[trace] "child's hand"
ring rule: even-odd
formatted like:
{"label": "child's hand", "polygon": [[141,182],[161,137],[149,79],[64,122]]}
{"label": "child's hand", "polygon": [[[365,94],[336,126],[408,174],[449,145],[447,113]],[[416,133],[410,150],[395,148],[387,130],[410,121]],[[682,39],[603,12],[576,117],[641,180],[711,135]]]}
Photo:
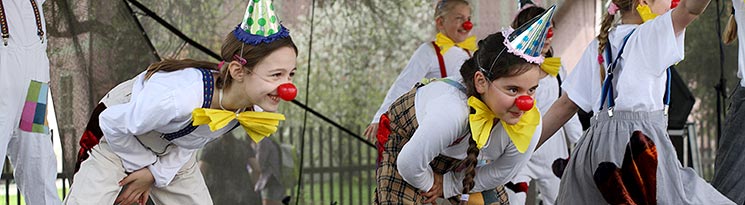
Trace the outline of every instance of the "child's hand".
{"label": "child's hand", "polygon": [[364,135],[368,141],[375,143],[377,140],[376,136],[379,124],[380,123],[372,123],[365,129],[364,134]]}
{"label": "child's hand", "polygon": [[115,204],[127,204],[127,205],[135,203],[143,205],[147,202],[151,188],[154,183],[154,178],[152,174],[147,167],[134,172],[130,174],[119,182],[119,186],[126,186],[123,192],[119,195],[115,201]]}
{"label": "child's hand", "polygon": [[443,196],[443,175],[441,174],[434,173],[434,182],[432,187],[431,188],[428,192],[421,194],[427,198],[423,203],[427,204],[428,203],[436,204],[436,199],[442,196]]}

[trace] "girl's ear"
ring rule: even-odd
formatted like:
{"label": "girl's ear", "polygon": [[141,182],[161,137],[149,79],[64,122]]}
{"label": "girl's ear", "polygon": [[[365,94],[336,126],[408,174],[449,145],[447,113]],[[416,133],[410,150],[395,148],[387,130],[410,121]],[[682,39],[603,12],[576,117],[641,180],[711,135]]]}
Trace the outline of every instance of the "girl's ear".
{"label": "girl's ear", "polygon": [[245,77],[246,74],[243,69],[244,69],[244,66],[242,65],[237,61],[231,61],[228,65],[229,73],[232,78],[238,82],[242,82]]}
{"label": "girl's ear", "polygon": [[473,79],[475,90],[476,88],[477,93],[481,94],[482,95],[488,90],[488,86],[489,84],[488,80],[485,75],[481,71],[477,71],[474,75]]}
{"label": "girl's ear", "polygon": [[444,16],[440,16],[442,17],[438,17],[435,19],[436,27],[437,31],[439,32],[444,29]]}

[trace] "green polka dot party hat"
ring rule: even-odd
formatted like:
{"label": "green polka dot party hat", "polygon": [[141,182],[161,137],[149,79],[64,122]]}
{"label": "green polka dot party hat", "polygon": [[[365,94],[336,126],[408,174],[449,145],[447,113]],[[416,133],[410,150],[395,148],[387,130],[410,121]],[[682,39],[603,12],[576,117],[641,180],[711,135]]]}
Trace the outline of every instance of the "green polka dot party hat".
{"label": "green polka dot party hat", "polygon": [[289,31],[281,23],[275,12],[275,8],[271,0],[249,0],[246,11],[241,23],[236,28],[233,33],[238,39],[247,44],[252,45],[257,45],[263,43],[268,43],[278,39],[289,37]]}
{"label": "green polka dot party hat", "polygon": [[508,52],[519,56],[531,63],[540,64],[545,60],[541,53],[547,36],[548,29],[550,28],[552,19],[557,5],[553,5],[541,14],[513,30],[510,28],[502,32],[505,37],[504,43],[508,50]]}

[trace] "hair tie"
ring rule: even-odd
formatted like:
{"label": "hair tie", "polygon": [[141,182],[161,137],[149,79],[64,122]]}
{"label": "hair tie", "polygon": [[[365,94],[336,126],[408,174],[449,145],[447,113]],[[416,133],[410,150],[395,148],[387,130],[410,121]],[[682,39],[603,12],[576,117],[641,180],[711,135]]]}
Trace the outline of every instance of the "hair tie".
{"label": "hair tie", "polygon": [[221,69],[223,66],[225,62],[226,61],[220,61],[217,66],[218,70],[222,70]]}
{"label": "hair tie", "polygon": [[234,60],[239,61],[240,64],[243,65],[247,64],[247,60],[242,57],[238,55],[234,55],[233,58],[234,56]]}
{"label": "hair tie", "polygon": [[597,59],[598,63],[602,65],[604,63],[604,59],[602,55],[600,54],[598,54]]}
{"label": "hair tie", "polygon": [[619,8],[615,3],[611,2],[607,10],[610,15],[615,15],[619,9]]}

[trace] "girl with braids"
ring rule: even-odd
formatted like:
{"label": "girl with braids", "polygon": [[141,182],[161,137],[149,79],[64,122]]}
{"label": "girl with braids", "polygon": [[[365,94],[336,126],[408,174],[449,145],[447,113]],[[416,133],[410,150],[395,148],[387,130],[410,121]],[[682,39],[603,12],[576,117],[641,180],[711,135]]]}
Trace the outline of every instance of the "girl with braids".
{"label": "girl with braids", "polygon": [[738,204],[745,204],[745,173],[742,169],[745,164],[745,149],[742,148],[745,143],[745,130],[741,126],[745,120],[745,109],[742,108],[745,103],[745,79],[743,79],[745,72],[745,40],[745,24],[745,2],[741,0],[732,0],[733,10],[724,34],[724,43],[728,44],[733,42],[734,40],[739,39],[738,48],[738,69],[737,74],[741,79],[739,85],[735,89],[732,95],[722,134],[719,140],[715,165],[715,172],[712,181],[712,185],[735,202]]}
{"label": "girl with braids", "polygon": [[476,49],[476,40],[475,36],[469,36],[473,25],[470,20],[471,18],[471,8],[469,2],[465,0],[439,0],[435,9],[434,18],[437,31],[436,37],[434,41],[422,43],[411,57],[407,65],[401,72],[390,88],[384,100],[369,126],[365,130],[364,135],[369,139],[373,139],[377,132],[378,127],[381,115],[387,111],[392,102],[402,95],[407,92],[419,81],[425,78],[444,78],[450,76],[459,75],[459,71],[460,67],[465,60],[469,58]]}
{"label": "girl with braids", "polygon": [[[691,170],[680,165],[667,133],[667,109],[669,101],[669,72],[667,68],[684,58],[683,42],[685,28],[705,10],[710,0],[684,0],[680,2],[667,0],[613,0],[603,19],[600,35],[588,46],[579,62],[562,86],[565,92],[544,116],[544,126],[539,146],[573,115],[579,108],[596,113],[590,127],[579,141],[562,177],[557,204],[734,204]],[[615,23],[620,18],[620,24]]]}
{"label": "girl with braids", "polygon": [[[528,190],[530,182],[534,180],[542,203],[546,205],[554,204],[559,188],[560,179],[566,160],[569,156],[569,152],[568,143],[573,144],[579,139],[582,134],[582,127],[578,118],[575,116],[555,134],[556,136],[547,141],[545,145],[535,151],[526,167],[520,172],[506,185],[510,200],[510,204],[525,204]],[[566,71],[562,65],[559,57],[554,57],[552,53],[550,43],[552,40],[554,27],[551,27],[547,35],[546,44],[543,48],[542,53],[546,56],[546,60],[541,65],[541,70],[549,74],[539,80],[539,86],[536,92],[535,97],[537,101],[536,106],[543,111],[548,110],[552,103],[558,99],[561,91],[560,87],[561,79],[566,79]],[[516,28],[544,12],[547,9],[537,6],[529,1],[521,9],[513,21],[511,27]]]}
{"label": "girl with braids", "polygon": [[[106,95],[94,112],[81,142],[82,148],[79,157],[86,160],[82,162],[64,204],[145,204],[150,196],[156,204],[212,204],[211,197],[196,163],[195,152],[211,141],[236,127],[242,126],[254,141],[258,141],[276,131],[279,121],[285,117],[275,112],[284,86],[293,87],[290,81],[296,70],[297,50],[286,28],[277,22],[264,19],[276,19],[270,1],[256,0],[249,3],[245,20],[238,27],[227,35],[222,46],[221,56],[224,61],[219,64],[193,60],[165,60],[153,64],[135,78],[117,86]],[[264,22],[261,26],[254,24],[252,19]],[[267,112],[253,112],[260,109]]]}
{"label": "girl with braids", "polygon": [[[525,166],[533,151],[538,139],[540,127],[540,115],[531,98],[543,74],[538,65],[543,59],[540,52],[555,6],[533,23],[515,30],[493,34],[479,42],[479,50],[461,66],[460,75],[434,80],[425,85],[420,84],[393,102],[388,112],[383,115],[391,121],[381,124],[381,133],[388,133],[385,141],[381,141],[384,147],[377,173],[376,204],[414,204],[431,203],[441,197],[457,202],[483,204],[508,203],[506,196],[497,200],[494,188],[504,184]],[[490,161],[484,165],[477,166],[477,161]]]}

